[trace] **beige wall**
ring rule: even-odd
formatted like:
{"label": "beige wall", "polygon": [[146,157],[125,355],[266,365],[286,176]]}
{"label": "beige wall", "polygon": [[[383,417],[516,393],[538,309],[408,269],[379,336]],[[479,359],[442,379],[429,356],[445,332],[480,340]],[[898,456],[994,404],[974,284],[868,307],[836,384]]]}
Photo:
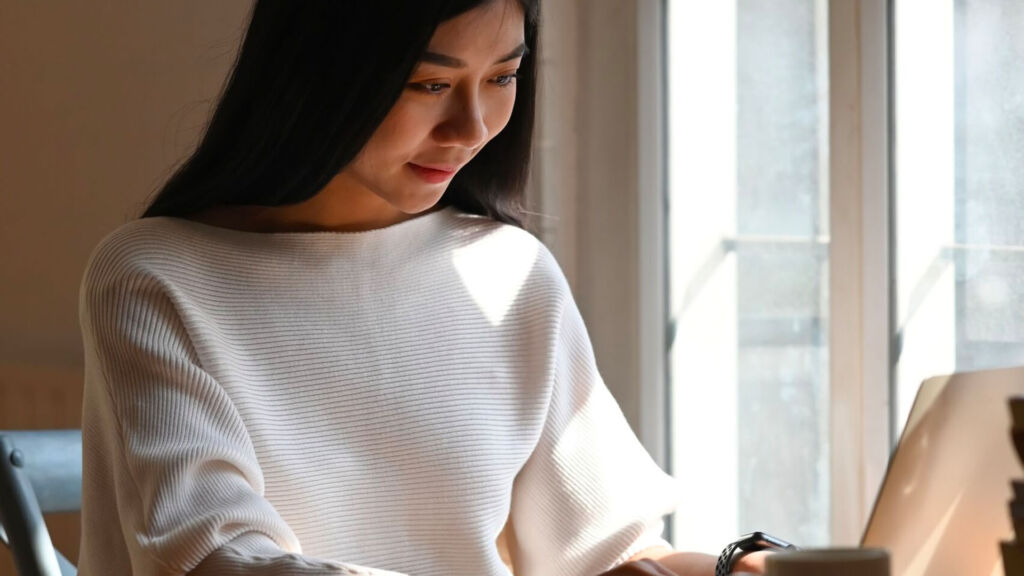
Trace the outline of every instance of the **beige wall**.
{"label": "beige wall", "polygon": [[0,172],[0,242],[4,247],[0,281],[0,362],[72,366],[81,365],[81,349],[77,325],[77,287],[89,251],[104,234],[137,214],[147,196],[165,179],[171,169],[193,145],[235,52],[248,6],[248,1],[130,2],[23,2],[4,0],[0,9],[0,154],[4,166]]}
{"label": "beige wall", "polygon": [[[147,198],[194,144],[237,50],[250,4],[249,0],[150,2],[0,1],[0,403],[0,429],[79,427],[82,352],[77,317],[78,284],[91,248],[109,231],[138,214]],[[57,546],[72,558],[77,556],[77,514],[49,519]],[[14,574],[8,553],[0,551],[0,575]]]}
{"label": "beige wall", "polygon": [[543,3],[538,120],[530,202],[533,209],[543,213],[531,222],[558,260],[569,281],[589,333],[601,375],[635,431],[640,435],[643,373],[640,310],[641,284],[639,212],[640,204],[638,149],[638,56],[637,17],[639,4],[656,0],[561,0]]}
{"label": "beige wall", "polygon": [[637,121],[636,2],[619,0],[584,0],[585,8],[580,10],[579,89],[583,95],[579,100],[579,190],[577,194],[576,243],[577,300],[588,327],[600,372],[635,431],[639,429],[640,411],[639,287]]}

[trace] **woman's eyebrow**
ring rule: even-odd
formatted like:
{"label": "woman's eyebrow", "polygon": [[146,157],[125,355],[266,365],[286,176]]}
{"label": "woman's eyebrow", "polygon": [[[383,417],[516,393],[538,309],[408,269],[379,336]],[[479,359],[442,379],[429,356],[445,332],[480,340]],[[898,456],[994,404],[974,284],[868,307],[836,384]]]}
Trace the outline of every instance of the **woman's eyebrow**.
{"label": "woman's eyebrow", "polygon": [[[452,68],[465,68],[468,64],[459,58],[428,51],[423,53],[419,61]],[[529,53],[525,43],[521,44],[504,56],[500,58],[494,64],[498,64],[509,61]]]}

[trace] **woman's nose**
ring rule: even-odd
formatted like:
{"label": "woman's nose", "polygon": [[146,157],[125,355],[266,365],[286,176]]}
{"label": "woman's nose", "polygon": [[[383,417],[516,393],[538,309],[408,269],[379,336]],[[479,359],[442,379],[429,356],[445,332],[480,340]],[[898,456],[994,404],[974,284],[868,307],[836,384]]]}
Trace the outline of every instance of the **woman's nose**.
{"label": "woman's nose", "polygon": [[480,101],[476,95],[467,95],[457,101],[458,103],[443,123],[438,127],[436,139],[439,143],[447,145],[458,145],[467,148],[474,149],[485,143],[488,135],[488,131]]}

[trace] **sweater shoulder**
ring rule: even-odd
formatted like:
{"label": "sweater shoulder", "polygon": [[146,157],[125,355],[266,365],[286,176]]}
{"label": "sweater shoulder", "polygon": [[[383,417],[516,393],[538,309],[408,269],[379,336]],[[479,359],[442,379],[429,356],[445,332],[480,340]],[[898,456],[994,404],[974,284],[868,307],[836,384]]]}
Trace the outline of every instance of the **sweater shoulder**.
{"label": "sweater shoulder", "polygon": [[152,271],[172,258],[173,245],[178,242],[167,228],[163,218],[146,218],[129,221],[119,226],[107,234],[94,246],[87,260],[82,280],[83,287],[101,284],[111,280],[122,280],[138,277]]}
{"label": "sweater shoulder", "polygon": [[569,285],[562,270],[552,252],[532,232],[516,226],[481,218],[476,220],[465,220],[466,224],[459,227],[450,257],[462,286],[472,294],[473,298],[496,325],[507,318],[506,314],[533,322],[542,317],[550,319],[553,326],[573,299]]}

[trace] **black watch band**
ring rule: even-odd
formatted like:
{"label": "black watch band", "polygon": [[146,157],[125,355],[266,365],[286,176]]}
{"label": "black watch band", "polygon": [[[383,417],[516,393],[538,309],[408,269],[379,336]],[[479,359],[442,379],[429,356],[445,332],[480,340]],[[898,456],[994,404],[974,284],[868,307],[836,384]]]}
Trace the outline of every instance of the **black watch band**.
{"label": "black watch band", "polygon": [[737,550],[745,553],[755,551],[769,549],[792,550],[798,549],[798,547],[778,538],[762,532],[753,532],[727,545],[719,556],[716,565],[715,576],[728,576],[731,572]]}
{"label": "black watch band", "polygon": [[719,556],[716,565],[715,572],[715,576],[727,576],[731,572],[733,556],[740,545],[740,540],[729,544],[725,547]]}

